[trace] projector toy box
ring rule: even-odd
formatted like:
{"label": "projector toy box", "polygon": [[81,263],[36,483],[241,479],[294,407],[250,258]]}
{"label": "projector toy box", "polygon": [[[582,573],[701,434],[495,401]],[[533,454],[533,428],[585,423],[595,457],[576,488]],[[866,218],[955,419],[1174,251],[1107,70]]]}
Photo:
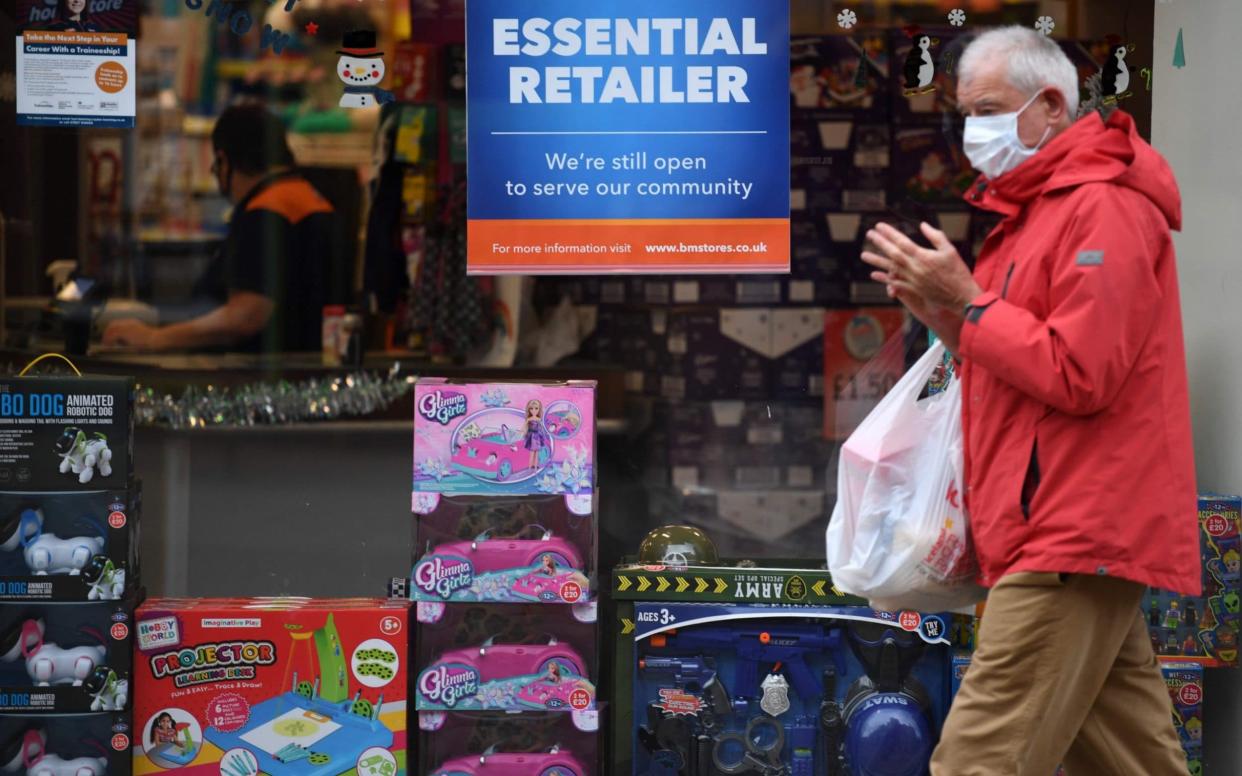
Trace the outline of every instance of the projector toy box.
{"label": "projector toy box", "polygon": [[92,377],[16,377],[0,380],[0,491],[45,491],[125,489],[132,471],[133,416],[132,411],[133,384],[128,378]]}
{"label": "projector toy box", "polygon": [[0,601],[82,601],[119,600],[138,587],[139,563],[138,557],[141,486],[136,480],[128,490],[112,491],[22,492],[0,491]]}
{"label": "projector toy box", "polygon": [[91,712],[124,711],[130,709],[132,653],[132,614],[137,601],[132,597],[124,600],[83,603],[11,603],[0,606],[0,712],[43,715],[77,714]]}
{"label": "projector toy box", "polygon": [[197,765],[224,773],[257,773],[326,776],[355,771],[366,776],[397,776],[406,772],[406,687],[408,652],[408,603],[399,600],[369,599],[258,598],[254,599],[152,599],[136,613],[134,739],[134,773],[144,774]]}

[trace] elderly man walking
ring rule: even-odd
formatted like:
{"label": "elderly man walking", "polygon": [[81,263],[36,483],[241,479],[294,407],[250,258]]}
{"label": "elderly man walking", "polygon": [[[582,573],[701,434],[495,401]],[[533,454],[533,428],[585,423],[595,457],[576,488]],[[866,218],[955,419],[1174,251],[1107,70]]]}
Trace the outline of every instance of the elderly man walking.
{"label": "elderly man walking", "polygon": [[968,507],[984,585],[991,588],[975,655],[949,716],[931,767],[933,776],[1050,776],[1063,761],[1069,776],[1171,776],[1188,772],[1171,720],[1171,706],[1138,605],[1147,585],[1190,594],[1200,593],[1194,472],[1180,307],[1171,230],[1180,228],[1180,196],[1169,166],[1137,133],[1132,118],[1118,110],[1105,120],[1095,111],[1077,120],[1077,71],[1054,42],[1026,28],[1007,27],[980,35],[960,57],[958,102],[965,119],[964,151],[982,175],[966,199],[1005,218],[986,241],[972,274],[943,233],[924,223],[921,230],[933,248],[922,248],[887,224],[867,235],[875,249],[863,253],[876,279],[942,338],[960,363]]}

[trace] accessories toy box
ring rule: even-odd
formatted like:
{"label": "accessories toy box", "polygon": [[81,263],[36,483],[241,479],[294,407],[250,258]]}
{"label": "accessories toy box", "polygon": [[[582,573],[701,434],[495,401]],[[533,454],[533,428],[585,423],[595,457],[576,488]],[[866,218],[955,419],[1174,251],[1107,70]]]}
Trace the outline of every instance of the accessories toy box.
{"label": "accessories toy box", "polygon": [[511,714],[494,712],[419,712],[419,724],[424,744],[419,752],[420,773],[442,776],[590,776],[604,772],[597,769],[600,752],[599,711],[588,710],[570,714],[549,712],[524,714],[518,719]]}
{"label": "accessories toy box", "polygon": [[133,383],[127,378],[93,377],[40,377],[7,378],[0,380],[0,490],[31,491],[98,490],[124,490],[128,485],[132,470],[133,415],[132,411]]}
{"label": "accessories toy box", "polygon": [[415,387],[414,493],[499,496],[564,494],[588,497],[593,491],[595,471],[595,382],[578,381],[554,384],[520,383],[464,383],[432,378],[419,380]]}
{"label": "accessories toy box", "polygon": [[322,776],[356,771],[367,776],[397,776],[406,772],[406,688],[409,627],[407,602],[379,599],[157,599],[146,602],[136,614],[138,636],[135,719],[134,770],[142,774],[191,765],[211,767],[233,776],[258,773]]}
{"label": "accessories toy box", "polygon": [[102,712],[87,714],[54,714],[46,715],[0,714],[0,770],[9,773],[23,773],[29,776],[128,776],[131,771],[132,729],[129,712]]}
{"label": "accessories toy box", "polygon": [[1199,497],[1199,514],[1203,586],[1203,596],[1189,597],[1155,589],[1149,590],[1144,605],[1154,649],[1158,655],[1182,661],[1196,661],[1207,667],[1237,667],[1239,660],[1239,629],[1242,613],[1242,497],[1204,494]]}
{"label": "accessories toy box", "polygon": [[82,713],[96,711],[121,711],[129,708],[132,653],[132,615],[137,601],[132,597],[120,601],[89,603],[16,603],[0,606],[0,700],[0,712],[43,713]]}
{"label": "accessories toy box", "polygon": [[119,600],[137,587],[139,567],[138,558],[141,487],[136,480],[128,491],[0,492],[0,601],[80,601]]}
{"label": "accessories toy box", "polygon": [[575,606],[511,605],[419,602],[416,607],[419,629],[416,653],[417,676],[414,687],[415,705],[419,711],[581,711],[594,708],[596,671],[595,646],[596,604],[588,601]]}
{"label": "accessories toy box", "polygon": [[[743,773],[923,773],[949,706],[952,689],[952,634],[970,630],[954,616],[877,612],[835,590],[826,571],[807,569],[629,565],[615,570],[613,588],[618,610],[611,751],[613,774]],[[881,742],[874,733],[882,728],[898,734]]]}
{"label": "accessories toy box", "polygon": [[1202,760],[1203,750],[1202,738],[1203,732],[1203,700],[1204,670],[1202,664],[1186,662],[1168,662],[1161,665],[1161,669],[1173,703],[1174,724],[1187,757],[1188,767],[1192,776],[1202,776],[1203,770]]}
{"label": "accessories toy box", "polygon": [[575,495],[514,498],[451,497],[421,492],[414,497],[419,554],[415,560],[409,586],[410,597],[417,601],[460,601],[578,603],[588,599],[595,570],[595,524],[592,495]]}

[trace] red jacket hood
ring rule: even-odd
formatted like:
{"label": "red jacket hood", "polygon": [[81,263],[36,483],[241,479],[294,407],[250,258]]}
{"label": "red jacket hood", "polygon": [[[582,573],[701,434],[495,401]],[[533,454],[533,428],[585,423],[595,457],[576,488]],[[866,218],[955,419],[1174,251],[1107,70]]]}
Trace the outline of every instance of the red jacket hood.
{"label": "red jacket hood", "polygon": [[1093,182],[1110,182],[1130,188],[1144,195],[1163,213],[1170,229],[1179,230],[1181,226],[1181,200],[1176,180],[1166,160],[1139,136],[1133,117],[1117,109],[1106,122],[1095,111],[1080,119],[1020,166],[991,182],[982,176],[966,197],[972,204],[1009,215],[1014,215],[1039,196]]}

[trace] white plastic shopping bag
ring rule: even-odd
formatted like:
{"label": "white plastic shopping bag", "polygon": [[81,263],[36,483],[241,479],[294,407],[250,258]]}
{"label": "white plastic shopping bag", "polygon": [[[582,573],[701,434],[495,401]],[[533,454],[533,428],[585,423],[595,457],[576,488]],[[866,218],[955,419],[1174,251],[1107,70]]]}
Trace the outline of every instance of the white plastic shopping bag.
{"label": "white plastic shopping bag", "polygon": [[827,563],[837,589],[866,598],[879,610],[945,611],[960,608],[984,599],[986,591],[974,582],[978,569],[963,501],[963,473],[960,381],[954,376],[945,391],[919,399],[927,382],[944,358],[945,346],[937,341],[896,384],[846,441],[840,453],[837,500],[827,531]]}

